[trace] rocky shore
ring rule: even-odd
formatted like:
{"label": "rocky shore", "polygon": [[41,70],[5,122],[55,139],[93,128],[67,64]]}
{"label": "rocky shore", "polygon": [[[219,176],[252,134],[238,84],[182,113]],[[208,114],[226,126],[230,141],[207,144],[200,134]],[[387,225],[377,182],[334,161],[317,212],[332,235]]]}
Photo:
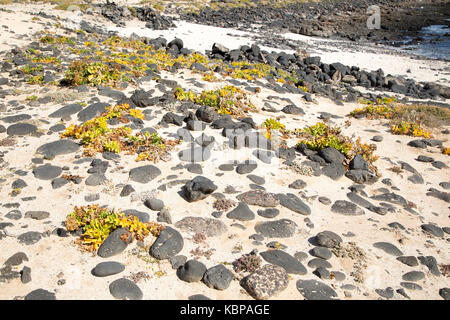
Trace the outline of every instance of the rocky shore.
{"label": "rocky shore", "polygon": [[[431,25],[448,25],[450,5],[447,1],[415,1],[408,0],[404,1],[386,0],[369,1],[363,0],[345,1],[291,2],[278,6],[272,3],[254,1],[252,6],[242,6],[234,7],[226,5],[229,1],[216,1],[225,4],[219,9],[206,8],[180,15],[181,19],[214,26],[250,29],[256,26],[264,31],[287,30],[294,33],[310,36],[327,37],[344,37],[355,41],[360,40],[367,40],[373,42],[382,41],[400,41],[406,36],[418,36],[418,31]],[[367,9],[371,6],[378,6],[380,10],[380,28],[371,30],[367,28],[366,23],[370,14]]]}
{"label": "rocky shore", "polygon": [[[164,36],[180,19],[225,27],[254,28],[238,22],[266,20],[261,29],[289,29],[303,21],[318,21],[323,37],[359,37],[352,12],[365,16],[366,1],[293,3],[281,8],[241,8],[174,15],[169,11],[161,13],[147,6],[136,7],[110,3],[98,5],[97,11],[79,13],[76,21],[72,12],[55,11],[49,4],[31,6],[5,5],[0,8],[3,17],[0,41],[0,235],[0,299],[16,300],[55,299],[230,299],[249,300],[449,299],[449,219],[450,91],[447,77],[450,67],[447,62],[401,58],[408,70],[405,76],[374,64],[369,68],[324,59],[299,48],[294,53],[267,49],[255,43],[232,48],[219,39],[203,53],[186,46],[182,37],[169,38]],[[392,16],[383,29],[391,40],[426,26],[428,16],[394,32],[395,21],[410,13]],[[161,37],[138,36],[120,37],[111,28],[128,26],[131,19],[144,29],[159,30]],[[324,28],[327,22],[319,17],[331,9],[341,23]],[[446,2],[434,1],[429,7],[441,10]],[[384,11],[392,1],[377,1]],[[432,72],[439,81],[424,81]],[[283,23],[287,11],[292,25]]]}

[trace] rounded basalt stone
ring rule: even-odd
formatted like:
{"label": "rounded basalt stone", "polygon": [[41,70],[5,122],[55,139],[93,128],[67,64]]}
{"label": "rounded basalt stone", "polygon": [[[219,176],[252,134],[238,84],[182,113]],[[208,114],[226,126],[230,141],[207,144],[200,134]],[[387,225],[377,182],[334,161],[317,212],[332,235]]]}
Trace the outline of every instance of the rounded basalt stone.
{"label": "rounded basalt stone", "polygon": [[24,188],[28,186],[26,182],[25,181],[21,179],[18,179],[14,181],[11,186],[13,188],[11,189],[16,189],[20,188],[20,189]]}
{"label": "rounded basalt stone", "polygon": [[151,256],[160,260],[168,259],[174,256],[179,253],[182,249],[184,245],[184,241],[180,233],[176,230],[169,227],[166,227],[160,234],[156,240],[150,248],[149,252]]}
{"label": "rounded basalt stone", "polygon": [[62,169],[59,167],[48,164],[44,164],[46,165],[39,166],[34,169],[33,168],[33,173],[36,178],[42,180],[51,180],[57,177],[62,174]]}
{"label": "rounded basalt stone", "polygon": [[147,183],[149,182],[161,174],[161,170],[156,167],[152,165],[145,165],[147,166],[143,166],[131,169],[129,173],[129,178],[133,181],[141,183]]}
{"label": "rounded basalt stone", "polygon": [[382,250],[386,253],[395,256],[403,256],[403,254],[401,250],[399,249],[394,245],[390,243],[384,242],[378,242],[373,244],[374,247]]}
{"label": "rounded basalt stone", "polygon": [[314,268],[322,267],[325,268],[331,268],[332,266],[328,261],[320,258],[314,258],[310,260],[307,265],[309,266],[307,267]]}
{"label": "rounded basalt stone", "polygon": [[97,102],[90,105],[78,112],[77,117],[80,122],[84,122],[98,116],[104,112],[106,111],[105,107],[109,107],[109,103]]}
{"label": "rounded basalt stone", "polygon": [[331,210],[332,212],[340,214],[349,216],[364,215],[364,210],[359,207],[355,204],[351,202],[344,200],[338,200],[332,205]]}
{"label": "rounded basalt stone", "polygon": [[85,180],[85,184],[89,186],[95,186],[102,185],[103,183],[107,181],[107,179],[105,175],[101,173],[94,173],[96,174],[92,174]]}
{"label": "rounded basalt stone", "polygon": [[301,189],[305,188],[307,184],[303,180],[299,179],[296,180],[287,186],[290,188],[295,189]]}
{"label": "rounded basalt stone", "polygon": [[419,285],[415,283],[409,282],[400,282],[400,285],[405,288],[409,290],[422,290],[423,288]]}
{"label": "rounded basalt stone", "polygon": [[443,237],[444,235],[444,231],[439,227],[435,225],[431,224],[422,224],[421,227],[424,231],[433,235],[437,237]]}
{"label": "rounded basalt stone", "polygon": [[278,209],[274,208],[269,208],[262,210],[258,210],[257,213],[260,216],[266,218],[273,218],[279,215],[280,213],[280,211]]}
{"label": "rounded basalt stone", "polygon": [[126,185],[125,185],[121,191],[120,196],[122,197],[126,197],[130,195],[131,193],[135,192],[135,190],[132,185],[128,184]]}
{"label": "rounded basalt stone", "polygon": [[134,282],[124,278],[122,278],[114,281],[109,285],[109,289],[112,296],[117,299],[128,300],[140,300],[143,298],[143,294],[141,290]]}
{"label": "rounded basalt stone", "polygon": [[425,273],[420,271],[411,271],[407,273],[405,273],[402,277],[402,279],[405,281],[414,282],[419,281],[425,278]]}
{"label": "rounded basalt stone", "polygon": [[192,295],[188,297],[188,300],[194,300],[192,301],[201,300],[212,300],[206,296],[202,294],[195,294],[197,295]]}
{"label": "rounded basalt stone", "polygon": [[82,105],[77,103],[73,103],[75,104],[70,104],[63,107],[48,115],[48,117],[53,118],[65,118],[69,116],[82,110]]}
{"label": "rounded basalt stone", "polygon": [[226,215],[229,219],[233,219],[241,221],[249,221],[254,219],[255,218],[255,214],[251,210],[247,204],[243,202],[240,202],[236,208],[235,208]]}
{"label": "rounded basalt stone", "polygon": [[120,228],[111,232],[99,248],[97,253],[100,257],[104,258],[108,258],[112,256],[116,255],[124,251],[130,242],[132,237],[130,232],[124,228]]}
{"label": "rounded basalt stone", "polygon": [[132,215],[138,218],[139,220],[140,221],[144,223],[149,222],[150,218],[150,216],[145,212],[140,211],[132,209],[127,209],[129,210],[124,210],[123,212],[127,217],[131,215]]}
{"label": "rounded basalt stone", "polygon": [[299,260],[287,253],[281,250],[268,250],[270,251],[261,252],[261,257],[266,261],[272,264],[277,265],[285,269],[287,273],[297,274],[301,275],[305,275],[307,272],[307,270]]}
{"label": "rounded basalt stone", "polygon": [[417,258],[414,256],[401,256],[397,258],[397,260],[407,265],[412,267],[420,265],[419,264]]}
{"label": "rounded basalt stone", "polygon": [[27,245],[31,245],[36,243],[42,238],[42,234],[38,232],[33,231],[29,231],[18,236],[18,238],[17,238],[20,244],[21,243]]}
{"label": "rounded basalt stone", "polygon": [[239,174],[246,174],[250,173],[256,169],[257,168],[257,164],[255,163],[245,163],[243,164],[239,164],[236,168],[236,172]]}
{"label": "rounded basalt stone", "polygon": [[59,140],[49,143],[43,145],[39,147],[36,151],[38,153],[43,155],[45,159],[50,159],[58,155],[62,155],[66,154],[73,153],[79,150],[80,146],[80,145],[72,141],[67,139],[62,139],[64,140]]}
{"label": "rounded basalt stone", "polygon": [[219,290],[224,290],[228,288],[231,282],[234,278],[233,273],[224,266],[220,264],[216,266],[209,269],[205,272],[203,277],[203,281],[208,287],[213,288]]}
{"label": "rounded basalt stone", "polygon": [[445,300],[450,300],[450,288],[441,288],[439,291],[439,295]]}
{"label": "rounded basalt stone", "polygon": [[238,200],[243,202],[249,205],[252,205],[264,207],[276,207],[280,202],[276,195],[272,193],[268,193],[262,190],[253,190],[241,194],[236,197]]}
{"label": "rounded basalt stone", "polygon": [[50,213],[45,211],[27,211],[25,214],[25,218],[29,218],[37,220],[41,220],[46,219],[50,216]]}
{"label": "rounded basalt stone", "polygon": [[332,257],[332,253],[328,248],[322,247],[314,247],[310,252],[312,256],[320,258],[326,260],[330,259]]}
{"label": "rounded basalt stone", "polygon": [[18,220],[22,218],[22,212],[19,210],[15,209],[8,212],[5,216],[7,218],[13,220]]}
{"label": "rounded basalt stone", "polygon": [[29,260],[26,254],[22,252],[17,252],[9,258],[8,259],[4,264],[6,266],[17,266],[21,264],[25,261],[29,261]]}
{"label": "rounded basalt stone", "polygon": [[288,238],[294,235],[297,228],[297,224],[293,221],[288,219],[282,219],[278,220],[258,223],[257,223],[254,228],[256,232],[266,237],[271,238]]}
{"label": "rounded basalt stone", "polygon": [[317,243],[317,245],[328,248],[333,248],[342,243],[342,239],[340,236],[333,232],[329,231],[322,231],[315,236],[315,240]]}
{"label": "rounded basalt stone", "polygon": [[117,274],[125,270],[125,266],[122,264],[118,262],[110,261],[106,261],[108,262],[102,262],[98,264],[92,269],[91,273],[95,276],[100,277],[104,277],[112,275]]}
{"label": "rounded basalt stone", "polygon": [[189,232],[197,233],[201,233],[208,237],[212,237],[219,236],[225,233],[227,229],[226,225],[221,221],[216,219],[210,218],[196,217],[188,216],[176,222],[175,227],[181,230]]}
{"label": "rounded basalt stone", "polygon": [[42,289],[36,289],[27,294],[24,298],[24,300],[56,300],[56,298],[55,293]]}
{"label": "rounded basalt stone", "polygon": [[182,266],[178,268],[176,273],[179,279],[180,279],[187,282],[195,282],[200,281],[203,277],[207,269],[205,265],[199,261],[195,260],[189,260]]}
{"label": "rounded basalt stone", "polygon": [[330,287],[324,283],[314,280],[298,280],[296,284],[298,291],[303,295],[305,299],[310,300],[332,300],[338,296],[335,290]]}
{"label": "rounded basalt stone", "polygon": [[7,129],[7,134],[10,136],[19,136],[28,135],[33,133],[36,132],[37,128],[36,126],[31,124],[25,123],[19,123],[11,125]]}
{"label": "rounded basalt stone", "polygon": [[216,190],[217,190],[217,186],[209,179],[202,176],[198,176],[186,183],[186,184],[183,188],[183,193],[185,198],[188,202],[192,202],[204,199]]}
{"label": "rounded basalt stone", "polygon": [[154,198],[149,198],[144,201],[144,205],[150,209],[154,211],[159,211],[163,209],[164,207],[164,202],[161,200]]}
{"label": "rounded basalt stone", "polygon": [[280,193],[276,195],[279,200],[281,205],[286,208],[290,209],[290,210],[303,215],[310,215],[311,213],[311,208],[297,196],[291,193],[283,194]]}

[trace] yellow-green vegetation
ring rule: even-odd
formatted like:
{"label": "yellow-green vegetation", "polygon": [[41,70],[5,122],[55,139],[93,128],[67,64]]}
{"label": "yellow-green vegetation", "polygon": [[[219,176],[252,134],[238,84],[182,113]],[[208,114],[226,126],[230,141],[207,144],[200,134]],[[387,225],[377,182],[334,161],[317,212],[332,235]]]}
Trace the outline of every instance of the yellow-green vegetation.
{"label": "yellow-green vegetation", "polygon": [[26,74],[34,74],[38,72],[43,71],[43,69],[42,65],[30,66],[32,65],[26,65],[20,69]]}
{"label": "yellow-green vegetation", "polygon": [[439,106],[429,105],[420,105],[416,104],[408,105],[397,102],[394,98],[379,99],[376,103],[368,101],[360,101],[368,105],[366,107],[353,110],[349,115],[355,117],[364,116],[369,119],[386,119],[390,120],[391,132],[395,134],[399,134],[417,136],[430,137],[431,133],[426,128],[438,127],[442,125],[448,125],[450,122],[450,110]]}
{"label": "yellow-green vegetation", "polygon": [[30,96],[29,96],[25,99],[28,101],[34,101],[38,99],[38,96],[34,95]]}
{"label": "yellow-green vegetation", "polygon": [[25,80],[28,84],[36,84],[40,85],[44,84],[44,76],[41,74],[38,75],[30,77]]}
{"label": "yellow-green vegetation", "polygon": [[21,188],[15,188],[13,189],[12,190],[10,194],[10,196],[16,196],[22,193],[20,192],[22,191]]}
{"label": "yellow-green vegetation", "polygon": [[374,163],[379,157],[373,154],[376,149],[376,144],[366,144],[362,143],[360,137],[359,137],[354,141],[350,138],[342,134],[340,127],[331,127],[324,123],[320,122],[302,129],[295,129],[293,132],[300,140],[297,145],[303,144],[308,148],[312,150],[319,151],[328,147],[334,148],[344,154],[346,158],[343,165],[348,165],[349,161],[359,153],[369,165],[369,168],[378,175],[378,170],[374,165]]}
{"label": "yellow-green vegetation", "polygon": [[128,236],[121,239],[125,242],[129,242],[135,239],[142,240],[151,233],[153,236],[157,236],[165,227],[155,222],[142,223],[137,217],[132,215],[126,216],[121,212],[99,207],[98,205],[89,205],[80,207],[75,206],[74,211],[67,216],[65,222],[65,226],[68,231],[75,231],[82,228],[83,232],[77,242],[85,249],[89,251],[95,251],[101,245],[111,232],[118,228],[126,228],[131,234],[131,240]]}
{"label": "yellow-green vegetation", "polygon": [[[296,86],[306,91],[306,88],[301,86],[301,81],[294,72],[278,69],[264,63],[236,62],[227,63],[221,60],[210,59],[204,55],[195,52],[185,55],[180,55],[175,58],[163,48],[157,49],[151,45],[139,40],[125,39],[118,36],[113,36],[100,43],[96,34],[87,34],[87,40],[77,45],[72,37],[53,34],[42,34],[39,40],[42,43],[57,46],[67,53],[79,56],[70,65],[65,74],[65,83],[72,85],[78,85],[82,84],[115,86],[121,81],[129,81],[147,74],[151,71],[160,70],[169,70],[176,64],[182,68],[191,68],[193,63],[200,63],[209,70],[205,72],[192,69],[192,72],[203,74],[203,81],[218,81],[217,74],[213,70],[219,67],[221,76],[239,79],[252,80],[264,77],[269,77],[279,82]],[[33,63],[52,64],[61,65],[60,59],[43,55],[39,50],[27,48],[27,56]],[[85,33],[77,30],[77,33]]]}
{"label": "yellow-green vegetation", "polygon": [[317,151],[321,150],[325,148],[330,147],[334,148],[346,155],[349,153],[352,147],[351,143],[347,137],[341,135],[341,129],[338,127],[331,127],[324,123],[320,122],[318,123],[307,127],[301,130],[296,130],[295,132],[297,135],[302,137],[298,144],[305,144],[309,149]]}
{"label": "yellow-green vegetation", "polygon": [[122,104],[109,107],[100,116],[87,121],[80,125],[71,124],[61,135],[61,138],[72,137],[76,139],[80,139],[84,147],[84,156],[92,156],[99,152],[108,151],[118,153],[125,151],[129,154],[135,154],[139,151],[136,161],[140,161],[147,160],[156,162],[160,159],[166,157],[168,153],[175,145],[179,143],[179,140],[167,140],[162,138],[156,133],[150,134],[149,132],[132,134],[132,130],[128,127],[123,126],[111,129],[108,125],[108,119],[116,118],[121,123],[127,123],[131,121],[127,116],[143,119],[145,117],[139,109],[130,109],[129,104]]}
{"label": "yellow-green vegetation", "polygon": [[175,98],[181,101],[188,100],[204,106],[208,106],[214,108],[218,114],[226,114],[231,115],[234,117],[240,117],[245,116],[248,112],[257,110],[251,102],[247,94],[241,89],[231,85],[228,85],[216,90],[203,91],[199,94],[192,91],[185,92],[182,88],[176,88],[174,92]]}
{"label": "yellow-green vegetation", "polygon": [[46,44],[76,44],[76,42],[72,39],[68,37],[64,36],[56,36],[46,35],[40,38],[40,42]]}
{"label": "yellow-green vegetation", "polygon": [[391,126],[391,132],[394,134],[401,135],[422,136],[428,139],[431,135],[431,133],[425,130],[418,124],[405,121],[401,121],[399,122],[393,123]]}
{"label": "yellow-green vegetation", "polygon": [[233,78],[238,79],[252,80],[270,76],[274,77],[277,82],[284,83],[288,83],[291,85],[300,87],[305,92],[308,90],[302,86],[297,86],[300,81],[298,76],[294,71],[290,72],[282,69],[278,69],[267,64],[263,63],[255,63],[240,61],[229,64],[224,63],[219,60],[218,65],[222,68],[224,76],[228,76]]}
{"label": "yellow-green vegetation", "polygon": [[358,108],[349,113],[354,117],[364,116],[368,119],[391,119],[394,114],[394,109],[393,104],[397,100],[394,98],[384,98],[382,99],[378,98],[376,102],[364,99],[360,99],[359,102],[366,105],[366,106],[362,108]]}
{"label": "yellow-green vegetation", "polygon": [[285,129],[285,125],[283,124],[279,121],[277,119],[269,118],[270,119],[266,119],[262,124],[262,126],[266,131],[267,132],[263,135],[268,139],[271,139],[272,135],[272,130],[275,130],[280,132],[284,134],[286,132]]}
{"label": "yellow-green vegetation", "polygon": [[443,147],[442,149],[442,153],[446,155],[450,155],[450,147]]}
{"label": "yellow-green vegetation", "polygon": [[126,80],[123,73],[120,71],[121,67],[120,65],[109,66],[101,62],[90,62],[83,60],[76,60],[70,64],[68,69],[65,74],[65,80],[71,85],[82,85],[86,84],[93,85],[100,85],[100,84],[116,86],[119,81]]}

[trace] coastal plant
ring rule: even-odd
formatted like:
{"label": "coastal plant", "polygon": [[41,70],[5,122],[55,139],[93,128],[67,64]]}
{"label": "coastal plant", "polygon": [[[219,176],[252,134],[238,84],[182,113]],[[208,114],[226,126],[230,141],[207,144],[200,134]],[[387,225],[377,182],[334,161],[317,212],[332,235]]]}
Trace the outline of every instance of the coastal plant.
{"label": "coastal plant", "polygon": [[264,135],[267,139],[271,139],[272,137],[272,130],[274,130],[282,133],[282,134],[286,133],[285,127],[286,126],[276,119],[271,118],[267,118],[262,124],[262,126],[266,131]]}
{"label": "coastal plant", "polygon": [[127,242],[137,239],[141,241],[150,234],[157,237],[165,227],[157,223],[153,222],[142,223],[137,217],[132,215],[126,216],[122,212],[100,207],[99,205],[75,206],[74,210],[66,217],[65,224],[66,229],[71,232],[81,229],[83,232],[77,242],[85,249],[89,251],[95,251],[105,240],[111,232],[118,228],[126,228],[131,234],[131,239],[121,239]]}
{"label": "coastal plant", "polygon": [[123,72],[119,69],[121,69],[120,65],[115,65],[111,66],[101,62],[90,62],[86,60],[78,60],[71,62],[65,74],[65,81],[70,85],[75,85],[73,86],[89,84],[93,86],[102,84],[115,86],[119,81],[123,80]]}
{"label": "coastal plant", "polygon": [[44,84],[44,76],[42,74],[38,74],[40,75],[33,76],[26,79],[26,83],[31,84],[36,84],[40,85]]}
{"label": "coastal plant", "polygon": [[341,134],[341,129],[337,127],[331,127],[324,123],[320,122],[318,123],[307,127],[301,130],[295,130],[296,135],[302,138],[297,144],[304,144],[310,149],[315,151],[319,151],[327,147],[331,147],[336,149],[345,155],[348,155],[352,147],[351,141],[346,137]]}
{"label": "coastal plant", "polygon": [[205,90],[198,94],[192,91],[185,92],[182,88],[179,87],[175,89],[174,94],[175,98],[181,101],[188,100],[204,106],[208,106],[214,108],[218,114],[227,114],[236,117],[241,117],[246,115],[250,111],[256,111],[255,107],[251,102],[247,94],[241,89],[231,85],[228,85],[215,90]]}
{"label": "coastal plant", "polygon": [[297,147],[304,145],[309,149],[316,151],[319,151],[328,147],[334,148],[345,155],[344,165],[348,167],[350,160],[354,158],[357,154],[361,155],[368,164],[370,169],[378,175],[379,174],[378,169],[373,163],[380,158],[373,153],[376,151],[376,144],[366,144],[361,142],[361,138],[359,137],[355,140],[343,135],[339,127],[332,127],[322,122],[319,122],[314,125],[308,126],[303,129],[297,129],[292,132],[301,140],[297,143]]}
{"label": "coastal plant", "polygon": [[107,110],[99,116],[95,118],[88,120],[80,125],[70,124],[61,135],[61,138],[72,137],[76,139],[80,139],[84,149],[83,155],[88,156],[93,156],[98,152],[102,152],[106,151],[118,153],[125,151],[129,154],[138,154],[136,161],[140,161],[147,160],[155,162],[166,157],[171,149],[180,142],[177,140],[167,140],[162,138],[156,133],[149,134],[148,132],[132,134],[131,128],[124,126],[112,128],[108,125],[108,120],[115,118],[118,122],[125,123],[129,122],[129,116],[143,119],[143,115],[140,110],[130,109],[129,104],[113,105],[104,109]]}
{"label": "coastal plant", "polygon": [[391,131],[393,134],[402,135],[409,135],[419,137],[429,138],[431,135],[431,133],[422,128],[419,124],[405,121],[402,121],[398,122],[394,122],[391,126]]}
{"label": "coastal plant", "polygon": [[431,133],[426,128],[438,127],[442,125],[448,125],[450,122],[450,110],[441,106],[416,104],[407,105],[399,102],[393,98],[383,98],[373,102],[366,100],[361,100],[361,102],[367,105],[363,108],[358,108],[352,111],[349,115],[357,118],[364,117],[368,119],[388,119],[393,134],[402,134],[416,136],[430,137]]}
{"label": "coastal plant", "polygon": [[36,74],[38,72],[43,71],[43,69],[42,65],[38,65],[34,66],[28,64],[21,68],[21,69],[24,73],[28,75],[31,74]]}

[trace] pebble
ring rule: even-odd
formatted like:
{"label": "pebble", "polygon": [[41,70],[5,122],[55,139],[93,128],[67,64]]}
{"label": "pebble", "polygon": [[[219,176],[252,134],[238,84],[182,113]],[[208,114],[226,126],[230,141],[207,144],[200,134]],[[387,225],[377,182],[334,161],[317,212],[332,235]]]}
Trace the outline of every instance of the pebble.
{"label": "pebble", "polygon": [[255,231],[265,237],[270,238],[289,238],[294,235],[297,228],[297,224],[291,220],[287,219],[282,219],[273,221],[265,222],[257,222],[255,226]]}
{"label": "pebble", "polygon": [[187,282],[195,282],[200,281],[203,277],[207,269],[205,265],[199,261],[195,260],[188,260],[186,263],[178,268],[176,273],[179,279],[180,279]]}
{"label": "pebble", "polygon": [[225,224],[221,221],[216,219],[199,217],[186,217],[175,223],[175,227],[183,231],[197,233],[201,233],[208,237],[214,237],[219,236],[227,232],[227,228]]}
{"label": "pebble", "polygon": [[386,253],[395,256],[403,256],[403,254],[401,250],[399,249],[394,245],[390,243],[384,242],[378,242],[373,244],[374,247],[382,250]]}
{"label": "pebble", "polygon": [[203,277],[203,281],[208,287],[213,288],[217,290],[225,290],[230,286],[231,282],[234,278],[234,274],[224,266],[220,264],[216,266],[209,269],[205,272]]}
{"label": "pebble", "polygon": [[92,269],[91,273],[95,276],[100,277],[104,277],[117,274],[125,270],[125,266],[122,264],[118,262],[110,261],[106,261],[108,262],[102,262],[98,264]]}
{"label": "pebble", "polygon": [[255,215],[253,211],[251,211],[251,210],[247,204],[243,202],[239,202],[238,206],[232,210],[233,211],[228,212],[226,216],[230,219],[233,219],[241,221],[249,221],[254,219]]}
{"label": "pebble", "polygon": [[299,291],[306,300],[334,300],[338,296],[335,290],[326,284],[315,280],[298,280],[296,283],[297,290]]}
{"label": "pebble", "polygon": [[423,272],[419,271],[411,271],[407,273],[405,273],[402,277],[402,278],[404,281],[413,282],[419,281],[425,278],[425,274]]}
{"label": "pebble", "polygon": [[263,259],[268,262],[272,264],[277,265],[285,269],[287,273],[297,274],[301,275],[305,275],[307,272],[307,270],[299,260],[284,251],[280,250],[268,250],[270,251],[261,252],[260,254]]}
{"label": "pebble", "polygon": [[311,255],[325,260],[329,260],[332,256],[332,252],[328,249],[324,247],[314,247],[310,252]]}
{"label": "pebble", "polygon": [[332,266],[328,261],[320,258],[312,258],[308,263],[308,267],[313,268],[323,267],[324,268],[331,268]]}
{"label": "pebble", "polygon": [[36,289],[27,294],[24,298],[24,300],[56,300],[56,298],[55,293],[53,293],[44,289]]}
{"label": "pebble", "polygon": [[117,299],[126,300],[141,300],[143,297],[143,293],[139,287],[132,281],[125,278],[121,278],[114,281],[109,285],[109,289],[112,296]]}
{"label": "pebble", "polygon": [[164,230],[162,230],[160,234],[156,240],[150,248],[149,252],[151,256],[160,260],[168,259],[174,256],[181,251],[184,245],[183,239],[180,233],[176,230],[172,228],[167,226]]}
{"label": "pebble", "polygon": [[[118,228],[109,234],[105,240],[100,246],[97,253],[100,257],[104,258],[108,258],[118,254],[124,251],[131,240],[131,233],[124,228]],[[128,241],[126,242],[121,239],[124,234],[128,235]]]}

